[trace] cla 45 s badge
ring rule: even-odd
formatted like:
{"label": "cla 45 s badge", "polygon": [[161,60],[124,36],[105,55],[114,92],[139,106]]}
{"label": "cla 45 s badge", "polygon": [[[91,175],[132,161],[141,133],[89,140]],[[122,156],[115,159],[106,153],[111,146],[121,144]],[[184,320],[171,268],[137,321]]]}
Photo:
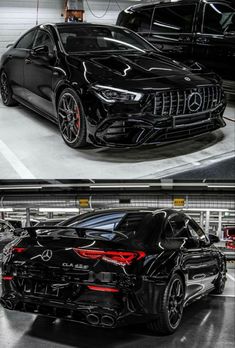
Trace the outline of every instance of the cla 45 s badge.
{"label": "cla 45 s badge", "polygon": [[121,147],[128,147],[169,142],[203,134],[225,126],[223,116],[225,101],[220,78],[213,73],[201,70],[197,73],[188,67],[162,55],[162,52],[129,29],[106,25],[61,23],[36,26],[23,35],[1,58],[0,69],[0,80],[2,101],[7,107],[18,102],[38,112],[57,124],[63,139],[72,148],[83,147],[90,143],[96,146]]}

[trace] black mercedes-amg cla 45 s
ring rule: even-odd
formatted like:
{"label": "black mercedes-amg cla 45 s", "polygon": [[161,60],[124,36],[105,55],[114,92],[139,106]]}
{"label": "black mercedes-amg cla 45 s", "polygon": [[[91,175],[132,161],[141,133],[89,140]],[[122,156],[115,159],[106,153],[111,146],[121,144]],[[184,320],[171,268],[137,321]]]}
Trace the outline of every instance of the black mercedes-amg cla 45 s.
{"label": "black mercedes-amg cla 45 s", "polygon": [[211,292],[219,294],[223,292],[226,279],[226,267],[225,256],[212,244],[218,241],[218,237],[211,235],[207,236],[195,221],[182,212],[171,210],[148,211],[144,210],[102,210],[81,215],[65,226],[54,226],[49,229],[33,227],[27,228],[23,235],[7,245],[4,250],[2,270],[2,290],[1,305],[8,309],[67,319],[94,326],[111,328],[129,323],[146,322],[153,331],[163,334],[171,334],[177,329],[181,321],[184,307],[194,301]]}
{"label": "black mercedes-amg cla 45 s", "polygon": [[0,70],[1,95],[3,103],[8,106],[12,105],[17,101],[38,112],[58,124],[63,140],[73,148],[82,147],[89,143],[99,146],[118,147],[130,147],[145,144],[155,144],[174,141],[212,131],[224,126],[223,113],[226,106],[220,78],[215,74],[207,72],[196,63],[192,69],[162,55],[160,51],[138,35],[128,29],[112,26],[88,24],[61,23],[37,26],[26,33],[2,56]]}

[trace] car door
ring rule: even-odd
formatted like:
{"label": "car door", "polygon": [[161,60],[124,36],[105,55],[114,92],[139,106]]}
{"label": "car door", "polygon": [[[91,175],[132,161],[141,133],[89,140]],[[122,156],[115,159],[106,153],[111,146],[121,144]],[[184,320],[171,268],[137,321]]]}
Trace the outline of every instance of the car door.
{"label": "car door", "polygon": [[182,61],[187,60],[192,58],[192,50],[194,39],[194,33],[193,33],[196,14],[198,4],[194,3],[181,5],[172,3],[172,4],[167,3],[156,6],[154,11],[149,39],[150,42],[160,48],[164,54],[178,60]]}
{"label": "car door", "polygon": [[201,265],[200,269],[201,273],[201,278],[200,278],[202,286],[204,291],[211,290],[213,289],[213,283],[214,279],[218,276],[219,270],[219,260],[217,256],[217,253],[213,251],[206,236],[204,232],[198,224],[193,220],[189,220],[187,225],[190,237],[194,239],[199,241],[200,249]]}
{"label": "car door", "polygon": [[199,241],[194,239],[188,239],[187,218],[186,220],[185,215],[177,212],[175,212],[169,216],[164,228],[163,239],[175,241],[177,243],[179,239],[182,242],[180,250],[181,268],[185,275],[186,285],[186,294],[185,296],[187,300],[194,296],[198,292],[202,291],[202,287],[201,280],[203,276],[201,269],[201,249],[199,245]]}
{"label": "car door", "polygon": [[7,60],[4,67],[8,76],[10,83],[12,89],[15,96],[22,98],[24,98],[24,90],[23,86],[24,82],[24,68],[25,60],[28,56],[33,44],[34,37],[37,30],[31,30],[21,37],[15,45],[6,53],[7,57]]}
{"label": "car door", "polygon": [[[54,115],[53,100],[53,90],[52,86],[53,82],[54,68],[57,59],[56,54],[54,41],[49,32],[45,30],[39,29],[36,34],[32,49],[29,55],[25,60],[24,71],[24,81],[25,93],[27,101],[35,107],[44,112],[51,115]],[[48,53],[39,50],[43,47],[47,47]]]}
{"label": "car door", "polygon": [[213,2],[202,4],[202,21],[198,29],[195,39],[194,53],[195,59],[219,74],[223,79],[230,80],[235,80],[235,5],[231,5],[217,1]]}

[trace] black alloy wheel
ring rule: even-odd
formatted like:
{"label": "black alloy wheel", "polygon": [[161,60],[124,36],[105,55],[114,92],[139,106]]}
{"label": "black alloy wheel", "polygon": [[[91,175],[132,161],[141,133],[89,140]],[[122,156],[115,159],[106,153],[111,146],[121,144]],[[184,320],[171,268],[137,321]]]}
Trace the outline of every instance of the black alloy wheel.
{"label": "black alloy wheel", "polygon": [[226,269],[226,264],[224,260],[222,267],[222,268],[219,275],[214,284],[215,287],[213,291],[212,290],[212,294],[222,294],[224,291],[227,278],[226,275],[227,270]]}
{"label": "black alloy wheel", "polygon": [[0,78],[0,88],[2,101],[4,105],[8,106],[12,106],[16,104],[16,103],[12,96],[12,90],[9,83],[7,75],[4,70],[3,72],[2,70]]}
{"label": "black alloy wheel", "polygon": [[153,331],[159,334],[166,335],[171,334],[176,331],[181,321],[183,312],[184,298],[185,294],[184,285],[182,279],[178,274],[174,274],[165,288],[161,295],[160,302],[160,307],[158,311],[159,317],[155,320],[149,323],[148,322],[148,327]]}
{"label": "black alloy wheel", "polygon": [[82,105],[78,96],[74,90],[67,87],[61,94],[59,98],[58,105],[58,119],[60,131],[63,138],[66,144],[73,148],[83,147],[87,145],[86,138],[86,125],[84,113]]}

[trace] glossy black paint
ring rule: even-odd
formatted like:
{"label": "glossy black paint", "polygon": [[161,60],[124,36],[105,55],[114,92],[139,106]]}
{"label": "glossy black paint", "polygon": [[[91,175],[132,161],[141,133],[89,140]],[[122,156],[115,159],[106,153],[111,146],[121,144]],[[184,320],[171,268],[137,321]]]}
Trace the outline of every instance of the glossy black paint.
{"label": "glossy black paint", "polygon": [[[8,77],[13,93],[14,99],[45,116],[54,122],[58,124],[58,99],[65,88],[73,88],[82,103],[81,110],[85,116],[87,142],[91,143],[97,146],[122,147],[130,147],[145,144],[155,144],[179,140],[209,132],[224,126],[223,114],[225,107],[225,101],[220,78],[213,73],[203,70],[200,66],[189,68],[161,55],[160,51],[151,46],[144,52],[98,52],[79,54],[66,53],[60,40],[58,29],[72,25],[73,29],[76,24],[49,24],[33,28],[35,32],[41,30],[49,34],[54,44],[53,53],[48,56],[36,54],[34,48],[22,49],[16,48],[17,43],[2,56],[0,71],[4,70]],[[111,103],[101,99],[94,90],[94,85],[102,85],[123,90],[142,94],[140,101],[123,101]],[[198,112],[192,112],[187,110],[190,94],[196,92],[200,92],[203,105]],[[96,26],[88,24],[78,24],[79,27],[87,28]],[[104,28],[113,28],[110,26],[98,26]],[[177,97],[182,106],[177,105]],[[207,105],[207,92],[210,99]],[[217,92],[219,97],[213,100]],[[157,100],[156,95],[163,100]]]}
{"label": "glossy black paint", "polygon": [[[183,282],[185,293],[183,302],[185,306],[214,290],[217,281],[221,276],[226,277],[226,265],[224,256],[217,248],[210,244],[208,239],[198,225],[186,214],[172,210],[147,211],[134,209],[130,210],[115,210],[111,209],[88,213],[68,220],[64,223],[49,230],[39,231],[34,228],[28,229],[28,234],[16,239],[5,248],[2,269],[2,276],[13,276],[12,280],[3,280],[1,303],[5,308],[63,318],[94,326],[113,327],[134,322],[147,322],[158,318],[160,307],[161,295],[170,280],[176,274],[180,276]],[[113,251],[143,251],[146,255],[129,265],[124,266],[114,262],[108,262],[104,259],[99,261],[85,258],[77,255],[72,248],[78,248],[83,249]],[[90,290],[89,285],[119,289],[115,293]],[[11,247],[26,248],[24,252],[12,254]],[[45,252],[50,255],[50,259],[45,259]],[[195,230],[199,232],[200,238],[195,236]],[[179,234],[178,226],[182,227]]]}
{"label": "glossy black paint", "polygon": [[[126,10],[121,12],[117,21],[117,25],[121,25],[131,29],[137,32],[154,45],[155,45],[166,55],[174,59],[184,62],[191,60],[199,62],[220,75],[224,80],[224,88],[230,93],[235,94],[235,5],[233,0],[180,0],[172,2],[168,1],[157,1],[150,4],[131,6]],[[191,10],[187,12],[186,17],[191,11],[192,17],[192,24],[189,30],[178,31],[173,29],[166,30],[163,26],[154,27],[154,19],[158,12],[165,8],[174,10],[180,6],[185,9],[191,5]],[[204,27],[205,19],[205,11],[208,7],[216,5],[227,5],[231,6],[234,10],[233,21],[228,28],[229,32],[219,32],[219,28],[217,33],[210,32]],[[144,20],[146,21],[144,28],[141,20],[137,21],[144,13],[148,13],[148,17]],[[217,9],[212,7],[213,11],[218,11]]]}

